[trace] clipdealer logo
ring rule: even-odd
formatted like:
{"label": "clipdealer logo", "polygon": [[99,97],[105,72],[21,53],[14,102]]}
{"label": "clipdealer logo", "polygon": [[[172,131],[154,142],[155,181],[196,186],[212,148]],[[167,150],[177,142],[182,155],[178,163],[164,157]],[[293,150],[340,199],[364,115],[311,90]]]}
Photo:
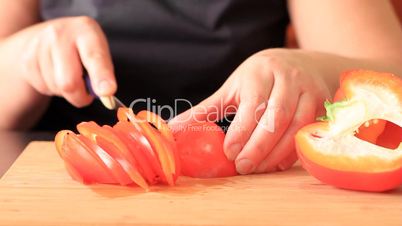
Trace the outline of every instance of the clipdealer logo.
{"label": "clipdealer logo", "polygon": [[[138,98],[131,102],[129,106],[132,109],[144,109],[159,115],[164,115],[166,120],[169,121],[179,114],[179,109],[190,109],[190,113],[183,117],[175,118],[175,123],[184,125],[189,121],[194,122],[213,121],[211,122],[224,121],[231,123],[236,120],[236,123],[231,125],[231,129],[240,131],[245,130],[245,122],[250,122],[250,120],[254,120],[255,124],[272,133],[275,131],[275,119],[276,111],[273,103],[267,102],[263,102],[257,106],[253,112],[246,112],[242,114],[235,114],[239,111],[238,106],[232,104],[226,105],[222,99],[217,104],[208,106],[202,105],[196,105],[184,98],[178,98],[174,100],[173,105],[160,105],[156,99],[152,98]],[[208,130],[208,128],[179,128],[181,129],[204,130]]]}

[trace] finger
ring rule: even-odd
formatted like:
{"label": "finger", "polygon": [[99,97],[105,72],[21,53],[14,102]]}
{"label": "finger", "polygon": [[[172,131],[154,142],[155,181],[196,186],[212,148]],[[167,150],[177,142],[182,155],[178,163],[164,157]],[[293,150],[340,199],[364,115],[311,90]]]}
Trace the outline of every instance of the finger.
{"label": "finger", "polygon": [[300,97],[297,109],[295,113],[291,124],[283,135],[281,139],[269,154],[265,158],[256,169],[258,173],[275,171],[276,167],[284,168],[288,167],[291,162],[296,158],[291,156],[287,161],[289,162],[284,162],[282,166],[279,166],[279,163],[283,162],[286,158],[294,153],[295,155],[295,144],[294,137],[296,133],[299,129],[305,125],[314,121],[316,109],[316,101],[313,96],[305,93]]}
{"label": "finger", "polygon": [[278,141],[288,126],[296,109],[299,96],[299,90],[295,88],[291,87],[291,82],[290,84],[282,77],[275,78],[273,89],[269,99],[267,108],[260,120],[256,128],[240,153],[237,157],[235,162],[238,173],[243,174],[248,174],[253,172],[260,163],[269,153]]}
{"label": "finger", "polygon": [[38,36],[33,38],[32,40],[26,48],[26,50],[22,59],[22,62],[23,74],[26,80],[35,90],[44,95],[50,95],[49,89],[48,88],[44,80],[41,75],[41,72],[40,67],[38,61],[39,56],[38,51],[40,43],[40,39]]}
{"label": "finger", "polygon": [[49,46],[50,41],[46,35],[42,35],[41,38],[40,45],[38,50],[39,52],[38,59],[40,71],[43,79],[47,86],[49,91],[54,95],[61,95],[61,93],[57,88],[57,86],[55,82],[55,77],[53,63],[51,53],[50,44]]}
{"label": "finger", "polygon": [[30,70],[29,74],[26,75],[26,78],[33,88],[38,92],[43,95],[50,96],[51,94],[51,93],[46,84],[46,83],[41,75],[40,69],[38,63],[36,62],[31,62],[36,65],[34,65],[30,66],[31,70]]}
{"label": "finger", "polygon": [[244,82],[244,87],[248,87],[244,92],[240,93],[240,102],[235,116],[227,132],[224,143],[224,150],[226,155],[229,160],[235,160],[238,155],[245,145],[256,127],[258,122],[265,111],[266,110],[268,97],[272,88],[273,83],[273,79],[272,75],[266,75],[264,79],[259,81],[249,79]]}
{"label": "finger", "polygon": [[51,38],[52,39],[51,46],[51,56],[54,68],[55,83],[59,91],[64,98],[73,105],[77,107],[82,107],[87,105],[91,102],[93,98],[87,93],[83,79],[82,73],[83,73],[81,64],[79,56],[77,50],[74,45],[74,43],[62,37],[58,37],[54,31]]}
{"label": "finger", "polygon": [[117,88],[111,56],[106,38],[99,25],[92,19],[85,17],[83,17],[78,21],[85,30],[85,31],[77,37],[76,44],[81,60],[89,75],[95,93],[99,96],[111,96],[116,92]]}

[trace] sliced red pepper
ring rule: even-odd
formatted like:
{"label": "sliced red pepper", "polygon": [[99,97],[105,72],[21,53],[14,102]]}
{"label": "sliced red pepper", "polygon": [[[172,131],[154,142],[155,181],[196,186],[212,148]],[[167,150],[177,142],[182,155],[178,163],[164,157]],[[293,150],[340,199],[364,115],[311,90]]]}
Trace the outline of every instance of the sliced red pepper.
{"label": "sliced red pepper", "polygon": [[175,141],[172,133],[170,129],[165,120],[164,120],[158,115],[152,112],[148,111],[140,111],[137,115],[137,119],[146,121],[151,124],[156,128],[158,129],[158,130],[165,139],[170,147],[170,149],[169,147],[170,153],[168,153],[170,164],[174,166],[174,176],[176,180],[179,175],[180,175],[180,163],[179,154],[177,149],[177,145]]}
{"label": "sliced red pepper", "polygon": [[133,182],[128,175],[117,161],[98,145],[86,137],[81,135],[78,135],[78,137],[88,148],[91,154],[100,162],[102,162],[106,169],[109,170],[114,177],[119,183],[119,184],[124,185],[132,184]]}
{"label": "sliced red pepper", "polygon": [[149,123],[150,123],[156,127],[159,131],[169,142],[174,143],[174,138],[172,133],[166,122],[158,115],[152,112],[143,110],[144,111],[141,111],[136,115],[137,119],[141,120],[146,121]]}
{"label": "sliced red pepper", "polygon": [[106,126],[105,128],[99,126],[94,122],[84,122],[77,125],[78,131],[84,136],[90,139],[95,142],[118,162],[133,181],[135,183],[148,191],[149,187],[147,183],[141,174],[137,163],[133,156],[125,144],[121,140],[113,131],[111,128]]}
{"label": "sliced red pepper", "polygon": [[111,173],[98,161],[91,155],[88,147],[71,131],[60,131],[56,136],[56,146],[61,157],[67,162],[66,166],[72,176],[76,179],[82,180],[82,182],[90,184],[91,183],[117,183],[117,182]]}
{"label": "sliced red pepper", "polygon": [[[137,116],[129,109],[121,108],[118,112],[119,121],[114,127],[106,126],[101,127],[94,122],[83,122],[76,126],[81,135],[77,135],[70,131],[61,131],[55,138],[56,147],[64,161],[67,169],[72,178],[83,183],[117,183],[124,185],[134,183],[148,190],[148,184],[155,184],[161,181],[173,186],[180,173],[180,160],[173,134],[164,120],[151,112],[142,111]],[[221,130],[220,133],[212,135],[213,139],[201,142],[203,138],[197,139],[198,144],[206,152],[210,151],[209,141],[218,148],[214,148],[215,154],[210,158],[206,158],[204,154],[200,154],[203,170],[200,175],[209,177],[224,176],[236,174],[233,162],[228,163],[227,159],[219,157],[224,157],[222,147],[224,134]],[[196,158],[187,164],[188,168],[199,164]]]}
{"label": "sliced red pepper", "polygon": [[168,184],[173,186],[175,182],[174,177],[175,171],[174,164],[174,158],[170,157],[170,154],[173,152],[169,149],[170,147],[165,138],[155,129],[149,124],[147,122],[145,123],[139,123],[143,130],[144,134],[144,135],[150,142],[153,149],[157,152],[159,161],[160,161],[162,169],[165,175]]}
{"label": "sliced red pepper", "polygon": [[144,153],[145,153],[142,146],[134,139],[126,133],[116,129],[115,130],[115,126],[113,130],[126,145],[132,154],[138,164],[138,167],[141,168],[141,172],[143,176],[149,184],[155,184],[158,182],[158,178],[156,174],[153,171]]}
{"label": "sliced red pepper", "polygon": [[175,164],[173,154],[174,154],[167,140],[163,137],[161,133],[148,123],[148,121],[137,118],[134,114],[131,109],[120,108],[118,111],[118,119],[121,121],[129,121],[144,135],[151,145],[153,150],[158,154],[158,158],[165,176],[166,180],[169,185],[174,185],[176,176],[175,168]]}
{"label": "sliced red pepper", "polygon": [[85,181],[83,177],[74,167],[70,162],[72,160],[63,159],[64,161],[65,166],[68,173],[73,179],[80,183],[85,184]]}
{"label": "sliced red pepper", "polygon": [[143,160],[139,161],[146,165],[146,167],[150,168],[152,177],[153,177],[152,181],[147,181],[151,184],[158,182],[166,182],[165,176],[163,172],[157,155],[152,148],[148,140],[129,122],[119,121],[115,126],[114,124],[113,129],[121,135],[119,136],[125,137],[129,140],[127,142],[131,144],[133,150],[132,151],[135,158],[141,159]]}

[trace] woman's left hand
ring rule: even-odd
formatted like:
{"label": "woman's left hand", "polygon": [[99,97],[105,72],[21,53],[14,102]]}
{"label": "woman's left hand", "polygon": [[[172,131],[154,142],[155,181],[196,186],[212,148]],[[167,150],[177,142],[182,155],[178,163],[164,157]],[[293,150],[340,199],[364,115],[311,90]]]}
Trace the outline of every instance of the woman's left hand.
{"label": "woman's left hand", "polygon": [[227,157],[235,162],[238,173],[243,174],[269,172],[288,169],[294,164],[297,159],[294,143],[294,134],[304,125],[313,122],[317,114],[322,114],[324,100],[331,97],[331,92],[324,80],[314,66],[314,61],[302,52],[297,50],[277,49],[270,49],[255,54],[249,58],[238,67],[221,87],[211,96],[192,108],[171,120],[170,124],[173,129],[179,129],[195,121],[208,121],[221,119],[229,114],[236,114],[227,132],[224,144],[224,150]]}

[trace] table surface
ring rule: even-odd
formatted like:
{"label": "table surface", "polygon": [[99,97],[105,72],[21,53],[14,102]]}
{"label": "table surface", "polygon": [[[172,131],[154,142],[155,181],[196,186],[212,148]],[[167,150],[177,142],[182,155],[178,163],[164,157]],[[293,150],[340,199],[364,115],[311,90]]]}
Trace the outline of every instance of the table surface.
{"label": "table surface", "polygon": [[273,174],[241,176],[213,179],[197,179],[181,177],[175,187],[159,186],[153,187],[149,193],[137,187],[127,187],[108,185],[98,185],[86,186],[73,181],[66,172],[62,161],[57,154],[51,142],[32,142],[0,181],[0,225],[171,225],[366,225],[402,225],[402,188],[386,193],[368,193],[343,190],[324,185],[309,175],[299,165],[287,171]]}

